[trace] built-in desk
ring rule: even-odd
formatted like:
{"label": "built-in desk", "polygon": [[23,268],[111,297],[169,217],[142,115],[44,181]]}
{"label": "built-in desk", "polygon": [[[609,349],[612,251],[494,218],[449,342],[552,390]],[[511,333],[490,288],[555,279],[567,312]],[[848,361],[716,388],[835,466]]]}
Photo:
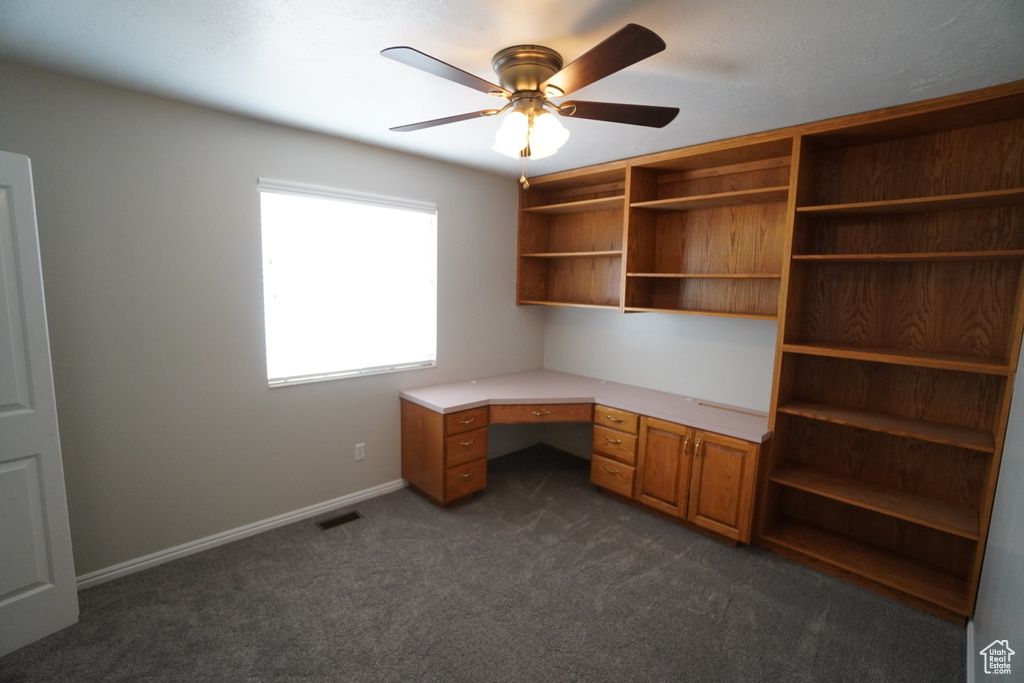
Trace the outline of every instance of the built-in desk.
{"label": "built-in desk", "polygon": [[487,425],[586,421],[594,423],[591,480],[608,494],[637,506],[734,541],[749,541],[756,469],[761,446],[770,435],[765,414],[670,393],[548,370],[534,371],[402,391],[402,475],[414,490],[443,506],[486,487]]}

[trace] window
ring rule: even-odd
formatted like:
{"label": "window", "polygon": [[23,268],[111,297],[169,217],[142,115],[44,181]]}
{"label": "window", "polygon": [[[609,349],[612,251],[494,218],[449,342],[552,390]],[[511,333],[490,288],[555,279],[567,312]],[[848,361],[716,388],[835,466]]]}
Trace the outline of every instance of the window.
{"label": "window", "polygon": [[271,387],[436,366],[436,207],[431,204],[260,179],[264,281],[265,321],[268,383]]}

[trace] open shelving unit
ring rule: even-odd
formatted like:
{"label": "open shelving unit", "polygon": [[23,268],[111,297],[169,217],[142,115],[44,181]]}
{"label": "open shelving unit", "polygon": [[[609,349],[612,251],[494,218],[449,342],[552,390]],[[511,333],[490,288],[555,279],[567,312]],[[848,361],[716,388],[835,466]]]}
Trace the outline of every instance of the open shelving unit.
{"label": "open shelving unit", "polygon": [[1024,321],[1024,92],[1018,88],[990,102],[975,97],[861,119],[855,124],[810,132],[797,138],[795,200],[790,211],[770,425],[774,447],[763,465],[758,527],[759,543],[789,557],[960,623],[973,613]]}
{"label": "open shelving unit", "polygon": [[625,164],[614,164],[581,173],[567,172],[531,182],[531,188],[520,193],[519,246],[517,288],[517,303],[591,307],[620,309],[621,303],[620,285],[623,255],[623,219],[625,212]]}
{"label": "open shelving unit", "polygon": [[704,145],[635,159],[617,165],[591,168],[540,177],[520,193],[519,303],[611,307],[627,312],[664,312],[769,319],[777,318],[786,210],[791,184],[792,136],[762,136],[754,139]]}
{"label": "open shelving unit", "polygon": [[782,239],[791,179],[792,137],[783,137],[754,143],[746,142],[694,148],[686,152],[630,165],[628,180],[629,215],[627,235],[624,311],[657,311],[772,319],[777,316],[782,259]]}
{"label": "open shelving unit", "polygon": [[769,427],[774,435],[759,468],[756,542],[778,553],[961,624],[973,614],[1024,325],[1024,80],[977,91],[544,176],[520,193],[518,302],[778,320],[779,325]]}

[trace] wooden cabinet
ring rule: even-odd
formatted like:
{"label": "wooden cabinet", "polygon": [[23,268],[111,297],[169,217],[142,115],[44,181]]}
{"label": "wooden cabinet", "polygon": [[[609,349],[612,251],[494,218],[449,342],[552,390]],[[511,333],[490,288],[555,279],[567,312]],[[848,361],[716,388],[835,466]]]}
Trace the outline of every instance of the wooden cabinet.
{"label": "wooden cabinet", "polygon": [[637,414],[601,405],[595,405],[593,412],[594,425],[592,438],[591,481],[601,488],[612,491],[624,497],[631,497],[633,493],[637,448],[639,418]]}
{"label": "wooden cabinet", "polygon": [[792,212],[772,407],[773,454],[763,471],[763,501],[759,524],[762,545],[944,617],[961,621],[973,611],[1021,338],[1024,257],[1024,89],[1020,84],[990,90],[988,95],[970,94],[856,119],[847,125],[797,138],[797,193]]}
{"label": "wooden cabinet", "polygon": [[732,539],[746,542],[750,540],[759,445],[706,431],[696,430],[694,434],[694,447],[689,488],[689,500],[687,506],[687,520],[696,525],[710,530]]}
{"label": "wooden cabinet", "polygon": [[774,319],[777,315],[787,203],[791,184],[792,135],[702,145],[634,160],[540,177],[520,192],[518,303],[612,307],[631,312],[656,311]]}
{"label": "wooden cabinet", "polygon": [[437,504],[445,506],[486,486],[486,468],[488,408],[477,408],[444,415],[403,399],[401,403],[401,415],[402,477],[408,481],[410,486]]}
{"label": "wooden cabinet", "polygon": [[634,498],[639,503],[736,541],[748,542],[750,537],[757,463],[760,445],[646,416],[641,419],[638,459],[635,478]]}
{"label": "wooden cabinet", "polygon": [[627,187],[629,195],[624,306],[625,311],[658,311],[775,319],[777,314],[787,202],[790,188],[792,138],[785,137],[753,144],[734,143],[705,146],[630,165]]}
{"label": "wooden cabinet", "polygon": [[637,470],[634,497],[637,501],[662,512],[678,517],[685,517],[689,488],[692,454],[693,430],[688,427],[644,416],[641,420]]}
{"label": "wooden cabinet", "polygon": [[533,183],[520,194],[520,209],[517,282],[517,303],[619,308],[621,304],[621,286],[625,197],[625,165],[610,164],[589,169],[584,173],[574,172],[550,175]]}

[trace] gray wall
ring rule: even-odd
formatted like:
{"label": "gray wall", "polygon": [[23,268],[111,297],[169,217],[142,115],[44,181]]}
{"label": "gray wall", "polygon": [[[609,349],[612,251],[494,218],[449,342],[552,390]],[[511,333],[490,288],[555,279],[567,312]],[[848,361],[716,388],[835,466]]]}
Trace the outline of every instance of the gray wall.
{"label": "gray wall", "polygon": [[763,411],[769,410],[777,324],[773,321],[693,315],[650,313],[625,315],[600,309],[551,309],[546,318],[544,363],[546,368],[601,378]]}
{"label": "gray wall", "polygon": [[1024,681],[1024,353],[1018,367],[995,501],[986,550],[975,615],[969,627],[968,650],[968,680],[982,681],[991,677],[984,674],[980,650],[996,640],[1008,640],[1010,648],[1016,653],[1011,659],[1012,676],[1000,675],[999,680]]}
{"label": "gray wall", "polygon": [[[490,174],[0,63],[0,149],[27,155],[32,159],[62,444],[77,574],[81,575],[400,478],[398,391],[403,388],[539,368],[543,360],[542,312],[514,306],[516,182]],[[265,379],[258,176],[436,202],[439,216],[439,368],[269,390]],[[367,461],[354,462],[353,444],[367,443]]]}

